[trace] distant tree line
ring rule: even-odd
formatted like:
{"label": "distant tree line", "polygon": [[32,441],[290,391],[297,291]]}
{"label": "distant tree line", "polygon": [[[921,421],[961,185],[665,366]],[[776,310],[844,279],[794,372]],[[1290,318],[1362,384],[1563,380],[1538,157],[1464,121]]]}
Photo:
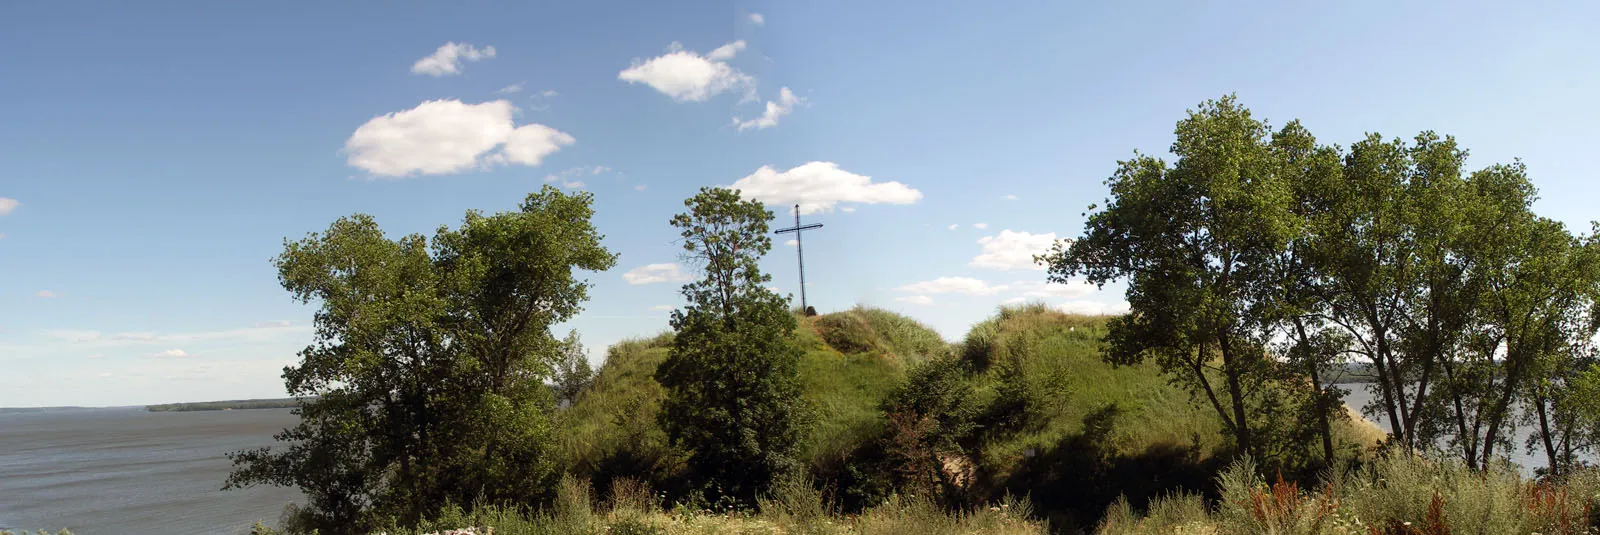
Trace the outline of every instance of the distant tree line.
{"label": "distant tree line", "polygon": [[199,411],[261,409],[295,408],[301,405],[302,400],[291,398],[283,398],[281,399],[267,399],[233,400],[147,405],[146,410],[152,412],[176,412]]}

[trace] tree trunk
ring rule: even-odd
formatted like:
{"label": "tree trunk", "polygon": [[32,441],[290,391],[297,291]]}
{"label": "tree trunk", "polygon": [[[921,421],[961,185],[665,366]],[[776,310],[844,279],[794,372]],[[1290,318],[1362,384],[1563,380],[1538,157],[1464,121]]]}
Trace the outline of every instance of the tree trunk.
{"label": "tree trunk", "polygon": [[1242,387],[1240,380],[1242,371],[1238,369],[1230,338],[1223,332],[1219,341],[1229,393],[1235,425],[1235,437],[1241,453],[1246,454],[1252,453],[1249,426],[1245,411]]}
{"label": "tree trunk", "polygon": [[1327,391],[1320,378],[1319,359],[1312,354],[1312,348],[1304,327],[1304,320],[1296,315],[1294,322],[1307,365],[1310,378],[1316,391],[1315,405],[1322,442],[1325,462],[1332,464],[1334,453],[1330,422],[1328,417],[1329,407]]}
{"label": "tree trunk", "polygon": [[1541,439],[1546,453],[1549,470],[1549,474],[1553,476],[1559,475],[1563,472],[1562,465],[1559,461],[1557,452],[1551,437],[1551,428],[1547,414],[1546,400],[1544,394],[1540,393],[1535,395],[1536,410],[1539,422]]}

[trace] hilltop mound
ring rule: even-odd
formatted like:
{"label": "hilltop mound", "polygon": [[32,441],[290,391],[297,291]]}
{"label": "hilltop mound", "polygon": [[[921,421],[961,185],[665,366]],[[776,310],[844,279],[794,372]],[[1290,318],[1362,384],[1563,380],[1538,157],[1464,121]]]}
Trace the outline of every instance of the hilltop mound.
{"label": "hilltop mound", "polygon": [[857,306],[849,310],[803,319],[803,326],[809,328],[826,347],[842,354],[872,353],[894,359],[905,365],[914,365],[950,351],[950,345],[933,329],[906,316],[880,309]]}
{"label": "hilltop mound", "polygon": [[[1226,454],[1226,438],[1214,413],[1191,402],[1189,393],[1169,383],[1154,364],[1113,367],[1099,356],[1110,316],[1069,315],[1041,305],[1002,307],[995,316],[975,325],[961,343],[950,345],[923,324],[889,311],[859,308],[800,320],[795,342],[806,350],[799,365],[805,398],[816,412],[816,428],[801,452],[815,474],[850,500],[870,505],[896,483],[858,479],[868,473],[895,473],[894,428],[884,414],[885,399],[904,393],[916,370],[955,363],[956,381],[972,392],[964,402],[979,413],[1020,415],[1008,421],[988,421],[977,415],[981,437],[938,455],[961,474],[960,494],[975,501],[991,500],[1008,493],[1028,496],[1061,527],[1091,522],[1120,494],[1138,506],[1150,498],[1180,489],[1207,492]],[[560,417],[558,433],[571,467],[603,489],[617,476],[644,478],[665,491],[682,471],[682,454],[671,449],[656,422],[663,391],[652,375],[671,347],[670,332],[652,338],[625,341],[612,347],[594,382]],[[1346,452],[1358,452],[1374,438],[1362,432],[1363,422],[1341,423],[1337,433]]]}

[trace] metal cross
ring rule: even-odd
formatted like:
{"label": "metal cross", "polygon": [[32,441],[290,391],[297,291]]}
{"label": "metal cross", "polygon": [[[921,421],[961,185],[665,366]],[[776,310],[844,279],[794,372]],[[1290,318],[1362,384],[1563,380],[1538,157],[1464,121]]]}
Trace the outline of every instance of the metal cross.
{"label": "metal cross", "polygon": [[796,204],[794,208],[795,212],[795,226],[791,228],[781,229],[774,232],[777,234],[781,234],[793,232],[796,236],[797,246],[797,252],[799,259],[801,309],[803,315],[809,310],[806,304],[804,274],[803,250],[801,239],[802,231],[820,228],[824,225],[819,223],[802,226],[800,223],[800,205]]}

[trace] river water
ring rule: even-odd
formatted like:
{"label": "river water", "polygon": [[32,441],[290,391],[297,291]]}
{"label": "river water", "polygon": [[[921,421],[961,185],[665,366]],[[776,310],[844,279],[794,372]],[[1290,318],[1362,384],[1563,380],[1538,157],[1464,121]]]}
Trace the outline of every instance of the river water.
{"label": "river water", "polygon": [[140,408],[107,408],[0,414],[0,529],[69,529],[76,535],[152,533],[171,534],[244,534],[256,520],[275,525],[285,505],[300,498],[297,490],[273,487],[219,491],[231,468],[226,452],[271,445],[273,434],[297,421],[288,409],[181,412],[148,412]]}
{"label": "river water", "polygon": [[[1534,434],[1534,426],[1520,425],[1515,430],[1514,446],[1508,453],[1504,447],[1496,447],[1497,455],[1509,454],[1510,460],[1517,465],[1524,476],[1533,476],[1536,469],[1545,467],[1548,463],[1542,448],[1530,453],[1524,446],[1527,440]],[[1358,412],[1374,397],[1368,388],[1369,384],[1339,384],[1338,386],[1349,392],[1343,397],[1345,404]],[[1386,417],[1366,417],[1386,433],[1391,429]],[[1581,455],[1580,459],[1592,462],[1596,461],[1595,455]],[[1513,414],[1519,415],[1523,412],[1519,406]]]}

